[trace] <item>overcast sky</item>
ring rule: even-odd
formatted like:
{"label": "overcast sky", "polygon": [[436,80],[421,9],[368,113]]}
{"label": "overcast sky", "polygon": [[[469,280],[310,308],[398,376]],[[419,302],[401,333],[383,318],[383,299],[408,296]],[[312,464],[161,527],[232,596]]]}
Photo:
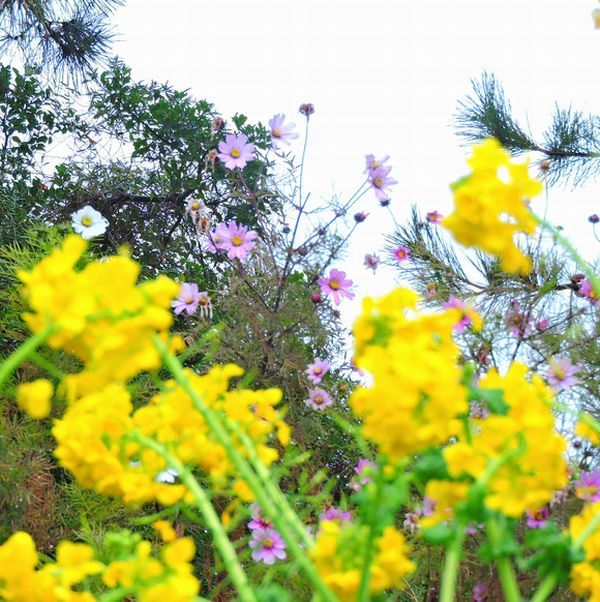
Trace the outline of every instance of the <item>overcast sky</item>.
{"label": "overcast sky", "polygon": [[[352,192],[363,178],[364,154],[391,155],[392,174],[399,182],[393,192],[391,206],[398,220],[405,219],[413,202],[423,211],[437,209],[446,214],[452,205],[448,185],[466,172],[463,149],[450,126],[458,101],[471,91],[470,81],[486,70],[497,75],[518,117],[536,133],[549,121],[556,103],[595,113],[600,105],[598,66],[600,31],[595,29],[590,14],[597,4],[591,0],[386,0],[129,0],[116,14],[116,28],[121,38],[114,49],[132,67],[134,78],[164,81],[214,103],[225,119],[238,111],[264,123],[275,113],[284,113],[301,127],[303,118],[296,112],[301,102],[314,102],[316,111],[311,121],[309,155],[306,165],[306,185],[314,196],[328,200],[334,192],[342,197]],[[391,276],[373,277],[361,265],[365,252],[378,250],[384,234],[392,229],[388,213],[379,207],[373,195],[367,195],[359,207],[369,213],[343,265],[362,290],[385,290],[393,284]],[[559,189],[549,191],[549,216],[582,243],[588,255],[598,253],[586,216],[600,211],[600,186],[594,183],[574,193]],[[539,197],[533,208],[543,214],[544,197]],[[345,312],[348,317],[358,309],[356,302]],[[293,148],[300,154],[300,139]]]}

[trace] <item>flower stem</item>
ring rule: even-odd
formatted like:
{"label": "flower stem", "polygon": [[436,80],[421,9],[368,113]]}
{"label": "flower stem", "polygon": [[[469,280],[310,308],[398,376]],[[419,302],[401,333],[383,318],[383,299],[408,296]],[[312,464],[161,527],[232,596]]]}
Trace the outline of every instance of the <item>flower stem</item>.
{"label": "flower stem", "polygon": [[265,490],[260,480],[247,461],[236,448],[223,422],[223,418],[217,412],[206,406],[201,398],[191,385],[179,361],[171,354],[163,341],[155,336],[154,343],[161,354],[166,365],[173,375],[175,380],[190,397],[194,406],[204,418],[209,429],[222,446],[241,477],[254,493],[257,501],[265,513],[273,522],[275,526],[287,543],[291,554],[299,565],[308,579],[327,602],[335,602],[336,598],[321,578],[313,564],[299,545],[289,528],[288,522],[273,505],[272,500]]}
{"label": "flower stem", "polygon": [[568,252],[589,281],[597,296],[600,296],[600,278],[598,278],[589,265],[581,256],[573,244],[557,229],[545,220],[534,214],[533,214],[538,224],[550,231],[552,235]]}
{"label": "flower stem", "polygon": [[30,355],[34,351],[58,329],[54,326],[50,326],[41,332],[32,336],[21,345],[5,360],[0,365],[0,387],[10,376]]}
{"label": "flower stem", "polygon": [[457,533],[447,550],[443,569],[439,602],[455,602],[456,583],[462,551],[462,545],[465,535],[465,525],[462,523],[457,523]]}
{"label": "flower stem", "polygon": [[545,602],[552,593],[556,587],[558,579],[557,576],[552,574],[547,576],[538,588],[531,599],[531,602]]}
{"label": "flower stem", "polygon": [[[496,562],[501,583],[506,602],[520,602],[521,596],[512,564],[506,556],[501,556]],[[492,545],[494,548],[499,544],[501,537],[500,527],[495,519],[491,518],[486,523],[486,529]]]}
{"label": "flower stem", "polygon": [[161,455],[168,463],[168,465],[178,472],[181,480],[192,494],[197,505],[209,529],[230,577],[239,594],[241,602],[256,602],[257,598],[249,584],[247,577],[239,562],[235,549],[228,536],[207,494],[201,487],[191,472],[175,455],[171,454],[165,446],[153,440],[138,433],[131,433],[131,439]]}

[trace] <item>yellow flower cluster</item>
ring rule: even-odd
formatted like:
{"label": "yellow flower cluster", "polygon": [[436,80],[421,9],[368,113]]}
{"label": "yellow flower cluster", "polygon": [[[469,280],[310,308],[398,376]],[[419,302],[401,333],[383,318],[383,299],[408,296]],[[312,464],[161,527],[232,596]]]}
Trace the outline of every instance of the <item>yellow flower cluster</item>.
{"label": "yellow flower cluster", "polygon": [[[313,549],[309,552],[323,580],[339,598],[341,602],[349,602],[355,600],[360,584],[364,560],[364,555],[367,532],[366,528],[351,524],[340,525],[337,521],[323,521]],[[403,588],[405,577],[415,571],[415,565],[407,556],[409,549],[402,533],[392,527],[387,527],[376,541],[376,549],[371,567],[369,590],[371,595],[377,595],[390,588]]]}
{"label": "yellow flower cluster", "polygon": [[[94,262],[77,271],[76,266],[84,253],[87,242],[73,235],[66,238],[61,248],[54,251],[29,272],[18,272],[19,279],[24,283],[23,292],[31,311],[23,317],[33,333],[42,333],[49,327],[55,328],[48,341],[50,346],[63,349],[79,358],[86,365],[82,372],[69,376],[66,383],[70,401],[77,397],[97,390],[108,383],[124,382],[143,371],[156,369],[160,364],[160,356],[152,341],[152,336],[157,334],[165,338],[172,321],[170,302],[179,292],[179,286],[172,280],[163,276],[137,284],[140,268],[136,262],[125,256],[112,256],[103,261]],[[176,341],[174,345],[181,348],[182,342]]]}
{"label": "yellow flower cluster", "polygon": [[528,172],[528,163],[519,164],[512,162],[510,156],[495,139],[488,139],[473,147],[473,153],[468,162],[472,170],[471,174],[457,182],[453,187],[455,211],[441,223],[452,232],[457,241],[467,246],[474,246],[499,257],[503,268],[506,272],[528,274],[531,269],[531,260],[517,248],[513,239],[516,232],[531,234],[535,231],[536,222],[527,205],[527,200],[542,192],[542,184],[538,181],[531,179]]}
{"label": "yellow flower cluster", "polygon": [[[589,602],[600,602],[600,525],[597,525],[583,542],[583,549],[585,553],[585,561],[572,565],[570,588],[579,596],[589,596]],[[600,513],[600,501],[583,508],[582,514],[571,517],[569,527],[571,537],[575,542],[590,526],[590,522],[598,520]]]}
{"label": "yellow flower cluster", "polygon": [[[172,504],[186,497],[187,489],[183,484],[157,482],[158,475],[168,467],[164,458],[154,451],[141,446],[126,436],[134,431],[159,442],[188,467],[201,469],[210,477],[215,487],[227,487],[233,478],[236,493],[248,500],[252,497],[239,479],[227,455],[186,392],[172,381],[167,381],[163,391],[152,398],[149,403],[134,411],[128,390],[122,385],[115,384],[83,397],[69,407],[62,419],[56,421],[53,432],[58,444],[55,454],[63,466],[70,470],[81,484],[107,495],[122,497],[126,503],[140,503],[156,500],[163,504]],[[242,374],[242,369],[234,365],[213,367],[206,375],[200,376],[188,370],[186,376],[195,392],[209,408],[224,413],[252,438],[258,454],[267,466],[278,458],[278,452],[268,444],[274,432],[283,446],[289,442],[289,430],[274,406],[280,401],[281,393],[278,389],[228,391],[229,379]],[[240,441],[237,450],[244,455],[248,454]]]}
{"label": "yellow flower cluster", "polygon": [[[488,508],[498,510],[510,517],[520,517],[526,510],[535,511],[551,500],[554,491],[564,488],[568,482],[567,467],[564,457],[567,442],[554,430],[555,422],[551,409],[552,392],[538,375],[532,375],[530,382],[527,378],[528,369],[524,364],[514,363],[510,367],[506,375],[502,377],[493,369],[478,383],[481,389],[501,390],[508,408],[506,415],[490,414],[487,418],[472,421],[473,431],[469,437],[461,436],[459,440],[445,448],[443,453],[452,477],[459,478],[466,474],[478,480],[493,463],[498,463],[497,467],[491,471],[485,501]],[[425,495],[437,499],[429,489]]]}
{"label": "yellow flower cluster", "polygon": [[139,602],[157,602],[165,600],[176,602],[190,602],[196,599],[200,584],[192,574],[191,561],[195,553],[194,544],[190,538],[178,539],[162,548],[161,560],[151,557],[151,542],[143,541],[138,544],[134,555],[107,565],[94,559],[94,550],[87,545],[62,541],[57,547],[56,561],[46,564],[37,570],[39,559],[32,537],[25,532],[16,532],[0,548],[0,599],[17,602],[94,602],[97,598],[90,591],[73,591],[82,589],[82,584],[88,576],[100,575],[105,586],[112,588],[122,588],[124,595],[135,592]]}
{"label": "yellow flower cluster", "polygon": [[[581,437],[583,437],[590,441],[591,444],[595,446],[600,446],[600,433],[594,428],[585,420],[579,420],[576,425],[575,434]],[[591,417],[585,415],[589,418]]]}
{"label": "yellow flower cluster", "polygon": [[18,386],[17,393],[17,402],[20,408],[33,418],[40,419],[47,417],[50,411],[53,391],[53,386],[51,382],[46,379],[39,379]]}
{"label": "yellow flower cluster", "polygon": [[464,501],[467,497],[469,484],[462,482],[432,480],[427,483],[424,496],[433,502],[431,514],[424,516],[419,522],[420,527],[425,528],[433,526],[440,523],[452,521],[455,515],[454,512],[456,505]]}
{"label": "yellow flower cluster", "polygon": [[409,289],[399,288],[378,300],[367,298],[363,301],[363,309],[354,326],[356,366],[373,374],[372,387],[358,387],[349,400],[354,413],[362,419],[364,435],[376,444],[390,460],[396,461],[434,445],[442,444],[460,432],[461,424],[458,417],[468,411],[467,390],[461,383],[462,370],[457,364],[459,350],[452,337],[453,325],[460,320],[460,311],[454,308],[435,314],[427,314],[417,310],[418,295]]}

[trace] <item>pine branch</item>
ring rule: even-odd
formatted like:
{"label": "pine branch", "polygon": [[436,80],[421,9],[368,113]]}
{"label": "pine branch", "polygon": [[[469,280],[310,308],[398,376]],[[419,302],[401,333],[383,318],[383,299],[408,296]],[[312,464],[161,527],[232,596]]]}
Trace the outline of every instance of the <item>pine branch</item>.
{"label": "pine branch", "polygon": [[514,155],[532,151],[542,154],[540,164],[542,176],[548,185],[559,183],[569,183],[574,186],[581,185],[585,180],[595,177],[600,170],[600,119],[596,116],[586,116],[569,108],[565,109],[557,106],[551,124],[544,133],[541,141],[536,141],[532,135],[524,130],[514,118],[511,105],[506,98],[502,87],[493,75],[484,72],[480,80],[472,80],[474,94],[459,103],[455,121],[458,135],[470,144],[478,142],[487,137],[495,138]]}

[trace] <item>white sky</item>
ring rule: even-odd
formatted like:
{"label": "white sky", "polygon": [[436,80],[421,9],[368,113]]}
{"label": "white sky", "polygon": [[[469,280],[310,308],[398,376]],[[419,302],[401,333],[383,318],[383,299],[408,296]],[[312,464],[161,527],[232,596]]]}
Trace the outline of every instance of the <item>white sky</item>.
{"label": "white sky", "polygon": [[[114,50],[132,67],[134,79],[166,81],[212,102],[226,119],[237,111],[265,124],[273,114],[283,112],[302,129],[303,117],[296,112],[301,102],[312,102],[317,110],[312,117],[305,186],[317,198],[329,199],[333,192],[345,197],[363,180],[364,154],[391,155],[392,176],[399,181],[393,192],[391,206],[398,221],[406,217],[413,202],[423,211],[437,209],[446,214],[452,205],[448,185],[466,172],[463,149],[450,126],[458,101],[471,91],[470,81],[486,70],[497,76],[521,121],[538,133],[549,121],[555,103],[597,114],[600,101],[598,62],[600,30],[595,30],[590,13],[598,4],[590,0],[181,0],[129,0],[116,14],[116,28],[121,37]],[[361,265],[365,252],[376,251],[392,228],[389,215],[369,193],[358,207],[371,214],[358,233],[343,266],[358,285],[358,295],[388,289],[393,284],[387,271],[372,277]],[[562,225],[573,239],[580,239],[589,258],[598,253],[586,216],[600,212],[600,185],[593,184],[575,192],[551,189],[549,217]],[[346,302],[345,319],[356,313],[359,304]],[[533,207],[543,214],[542,196]],[[302,139],[293,146],[300,156]]]}

